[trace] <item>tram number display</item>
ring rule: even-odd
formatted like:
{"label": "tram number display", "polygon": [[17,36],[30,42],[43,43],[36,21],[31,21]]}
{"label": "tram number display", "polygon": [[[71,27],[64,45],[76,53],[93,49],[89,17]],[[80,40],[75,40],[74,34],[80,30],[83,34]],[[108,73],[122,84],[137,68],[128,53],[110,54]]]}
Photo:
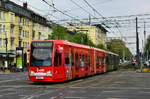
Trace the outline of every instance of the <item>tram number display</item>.
{"label": "tram number display", "polygon": [[32,45],[34,47],[52,47],[52,42],[33,42]]}

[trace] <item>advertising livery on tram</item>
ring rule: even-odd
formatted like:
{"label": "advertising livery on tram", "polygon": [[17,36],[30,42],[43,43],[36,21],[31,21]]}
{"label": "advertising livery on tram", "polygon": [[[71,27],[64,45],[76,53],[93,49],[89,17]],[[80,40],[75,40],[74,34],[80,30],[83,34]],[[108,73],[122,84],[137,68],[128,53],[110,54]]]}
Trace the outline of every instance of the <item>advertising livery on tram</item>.
{"label": "advertising livery on tram", "polygon": [[44,40],[42,41],[32,41],[31,43],[30,50],[29,65],[28,72],[29,80],[35,82],[61,82],[74,79],[83,77],[97,74],[102,73],[113,70],[117,69],[119,63],[119,59],[118,55],[111,52],[107,52],[107,51],[101,49],[95,48],[89,46],[78,44],[73,43],[61,40]]}

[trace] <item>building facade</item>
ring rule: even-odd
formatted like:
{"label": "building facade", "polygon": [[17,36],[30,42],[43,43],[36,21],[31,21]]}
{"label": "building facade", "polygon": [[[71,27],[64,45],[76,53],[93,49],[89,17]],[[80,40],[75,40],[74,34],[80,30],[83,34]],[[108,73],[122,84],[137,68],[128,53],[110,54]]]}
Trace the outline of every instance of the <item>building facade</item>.
{"label": "building facade", "polygon": [[68,30],[75,31],[78,33],[79,32],[81,32],[87,34],[89,38],[94,44],[98,45],[99,44],[103,44],[106,48],[106,34],[107,30],[103,27],[101,25],[97,24],[98,25],[86,26],[70,26],[69,25]]}
{"label": "building facade", "polygon": [[14,65],[16,61],[15,59],[16,55],[16,48],[21,47],[23,48],[23,52],[25,55],[29,49],[30,41],[33,40],[43,40],[48,39],[48,36],[51,32],[51,24],[47,22],[46,18],[43,17],[38,14],[37,14],[31,10],[30,11],[27,7],[27,3],[24,3],[23,6],[18,5],[8,0],[1,0],[0,3],[0,67],[7,65]]}

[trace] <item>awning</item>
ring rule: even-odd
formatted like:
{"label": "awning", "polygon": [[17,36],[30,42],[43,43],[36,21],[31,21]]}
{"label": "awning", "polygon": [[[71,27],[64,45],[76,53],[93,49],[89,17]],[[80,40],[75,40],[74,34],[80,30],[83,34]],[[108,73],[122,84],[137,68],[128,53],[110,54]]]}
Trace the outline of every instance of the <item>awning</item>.
{"label": "awning", "polygon": [[5,57],[8,55],[8,57],[15,57],[16,55],[12,53],[0,53],[0,56]]}

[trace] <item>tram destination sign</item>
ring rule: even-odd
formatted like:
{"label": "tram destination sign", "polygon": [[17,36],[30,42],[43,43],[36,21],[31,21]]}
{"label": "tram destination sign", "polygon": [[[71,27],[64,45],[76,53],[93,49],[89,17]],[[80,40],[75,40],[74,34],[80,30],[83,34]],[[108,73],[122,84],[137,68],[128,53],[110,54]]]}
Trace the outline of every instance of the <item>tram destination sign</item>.
{"label": "tram destination sign", "polygon": [[52,47],[53,43],[52,45],[52,42],[32,42],[32,46],[35,47]]}

